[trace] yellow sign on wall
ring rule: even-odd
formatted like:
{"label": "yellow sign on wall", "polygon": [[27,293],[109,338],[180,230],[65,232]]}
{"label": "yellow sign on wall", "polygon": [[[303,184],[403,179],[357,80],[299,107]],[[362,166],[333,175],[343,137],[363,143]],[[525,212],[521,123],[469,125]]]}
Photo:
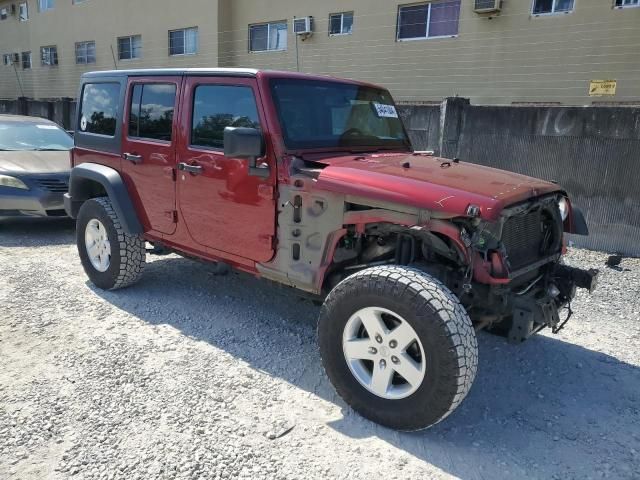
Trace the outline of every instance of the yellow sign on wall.
{"label": "yellow sign on wall", "polygon": [[589,96],[613,96],[616,94],[617,82],[616,80],[591,80],[589,90]]}

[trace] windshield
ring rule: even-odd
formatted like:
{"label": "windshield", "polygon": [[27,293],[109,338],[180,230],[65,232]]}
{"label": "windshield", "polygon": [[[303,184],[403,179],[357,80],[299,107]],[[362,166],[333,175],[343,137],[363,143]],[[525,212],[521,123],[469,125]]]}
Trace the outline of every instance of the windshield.
{"label": "windshield", "polygon": [[313,149],[343,147],[351,149],[362,147],[395,148],[410,149],[410,144],[396,110],[392,97],[387,91],[370,87],[326,81],[290,79],[275,79],[270,83],[285,142],[288,149]]}
{"label": "windshield", "polygon": [[29,121],[24,122],[12,121],[4,122],[0,121],[0,150],[8,151],[43,150],[68,151],[73,147],[73,139],[63,130],[54,124],[42,122],[41,123]]}

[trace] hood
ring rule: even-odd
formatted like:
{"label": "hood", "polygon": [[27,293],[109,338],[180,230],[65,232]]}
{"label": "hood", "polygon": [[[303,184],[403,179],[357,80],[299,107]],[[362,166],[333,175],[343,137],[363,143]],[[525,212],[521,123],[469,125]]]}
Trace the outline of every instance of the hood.
{"label": "hood", "polygon": [[321,189],[397,203],[455,215],[465,215],[469,205],[480,206],[481,218],[488,220],[496,220],[505,206],[545,194],[562,190],[556,184],[514,173],[489,167],[463,162],[456,163],[451,160],[420,154],[385,154],[355,155],[327,158],[307,158],[312,161],[326,165],[319,175],[317,187]]}
{"label": "hood", "polygon": [[0,151],[0,173],[14,173],[18,174],[31,173],[63,173],[71,170],[70,161],[71,151]]}

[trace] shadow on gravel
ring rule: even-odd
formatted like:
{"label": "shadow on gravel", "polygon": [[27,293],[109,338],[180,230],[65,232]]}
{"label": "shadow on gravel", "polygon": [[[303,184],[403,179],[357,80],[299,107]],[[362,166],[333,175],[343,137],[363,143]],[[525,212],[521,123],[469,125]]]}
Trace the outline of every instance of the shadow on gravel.
{"label": "shadow on gravel", "polygon": [[460,478],[494,478],[497,471],[500,479],[524,476],[571,478],[582,478],[594,475],[593,466],[603,464],[601,473],[606,474],[609,460],[629,456],[628,465],[632,465],[640,442],[640,369],[609,356],[540,334],[519,346],[508,345],[503,339],[484,334],[479,336],[480,358],[479,373],[470,394],[457,411],[440,424],[426,431],[414,433],[399,433],[378,426],[359,417],[337,397],[323,372],[315,341],[315,322],[319,309],[306,300],[298,299],[293,291],[243,275],[214,276],[207,267],[184,259],[170,257],[149,263],[141,284],[118,292],[94,291],[111,303],[153,325],[169,324],[189,336],[217,347],[261,370],[340,406],[345,417],[329,425],[335,430],[353,438],[377,437]]}
{"label": "shadow on gravel", "polygon": [[21,247],[42,246],[63,245],[75,243],[75,220],[67,218],[25,218],[23,219],[0,219],[0,247]]}

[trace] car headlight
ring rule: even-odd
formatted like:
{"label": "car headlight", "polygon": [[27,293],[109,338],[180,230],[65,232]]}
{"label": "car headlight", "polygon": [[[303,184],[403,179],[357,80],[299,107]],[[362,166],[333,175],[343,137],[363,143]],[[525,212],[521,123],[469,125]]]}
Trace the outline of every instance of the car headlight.
{"label": "car headlight", "polygon": [[0,186],[16,188],[20,189],[29,190],[29,188],[24,182],[17,178],[10,176],[4,175],[0,175]]}
{"label": "car headlight", "polygon": [[566,198],[562,197],[558,202],[558,205],[560,212],[562,220],[565,221],[569,213],[569,205]]}

